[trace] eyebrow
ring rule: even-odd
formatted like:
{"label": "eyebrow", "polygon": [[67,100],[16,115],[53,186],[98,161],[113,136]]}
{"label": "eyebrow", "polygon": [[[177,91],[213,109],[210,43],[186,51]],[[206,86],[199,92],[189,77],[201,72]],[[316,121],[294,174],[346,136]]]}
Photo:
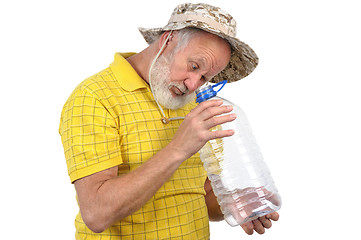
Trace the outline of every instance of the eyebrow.
{"label": "eyebrow", "polygon": [[[199,57],[195,58],[192,60],[198,63],[199,63],[200,66],[204,68],[206,67],[206,61],[204,57]],[[207,82],[211,80],[213,78],[208,76],[203,75],[203,76]],[[208,66],[210,70],[212,67],[212,66]]]}
{"label": "eyebrow", "polygon": [[204,68],[206,66],[206,62],[204,58],[196,58],[195,60],[200,63],[200,66],[201,64]]}

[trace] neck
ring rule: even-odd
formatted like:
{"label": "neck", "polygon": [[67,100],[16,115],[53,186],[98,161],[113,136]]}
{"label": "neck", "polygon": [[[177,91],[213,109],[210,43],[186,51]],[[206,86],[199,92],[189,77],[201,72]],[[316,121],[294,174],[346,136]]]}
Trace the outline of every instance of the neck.
{"label": "neck", "polygon": [[153,44],[148,47],[139,53],[136,54],[128,58],[127,59],[127,60],[142,79],[149,84],[148,73],[149,75],[149,69],[152,62],[156,54],[156,52],[153,48]]}

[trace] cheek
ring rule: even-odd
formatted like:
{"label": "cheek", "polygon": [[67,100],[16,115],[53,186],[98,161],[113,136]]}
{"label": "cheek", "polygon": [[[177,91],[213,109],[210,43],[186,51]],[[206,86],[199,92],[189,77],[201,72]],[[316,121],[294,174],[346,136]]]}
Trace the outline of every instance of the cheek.
{"label": "cheek", "polygon": [[188,74],[185,67],[176,66],[172,66],[170,69],[170,80],[174,82],[183,82],[186,78],[187,80],[187,74]]}
{"label": "cheek", "polygon": [[180,81],[181,79],[181,75],[180,73],[175,71],[171,71],[170,76],[170,80],[174,82],[175,81]]}

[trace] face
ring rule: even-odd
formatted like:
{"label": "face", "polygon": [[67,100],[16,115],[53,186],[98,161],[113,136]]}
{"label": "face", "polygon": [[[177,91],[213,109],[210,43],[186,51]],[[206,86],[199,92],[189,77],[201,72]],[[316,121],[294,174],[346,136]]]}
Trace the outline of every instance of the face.
{"label": "face", "polygon": [[[154,96],[160,104],[168,109],[178,109],[180,108],[194,99],[194,93],[190,93],[182,84],[175,83],[170,81],[171,71],[171,59],[163,55],[161,55],[157,60],[154,65],[151,74],[152,82],[151,80],[152,89]],[[171,89],[177,89],[177,95],[172,95]]]}
{"label": "face", "polygon": [[210,33],[203,32],[193,37],[185,48],[177,52],[173,52],[177,39],[175,38],[174,42],[169,44],[168,49],[158,59],[154,65],[151,73],[153,94],[160,104],[169,109],[177,109],[195,99],[194,91],[207,82],[227,66],[230,58],[230,48],[228,43],[224,40]]}

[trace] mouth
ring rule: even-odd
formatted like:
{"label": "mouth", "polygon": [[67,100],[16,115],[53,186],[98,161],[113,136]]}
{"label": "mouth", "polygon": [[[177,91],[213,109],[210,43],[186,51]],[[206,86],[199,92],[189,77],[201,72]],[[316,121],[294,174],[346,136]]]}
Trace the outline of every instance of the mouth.
{"label": "mouth", "polygon": [[185,92],[184,92],[177,87],[176,86],[172,86],[169,88],[173,96],[181,96],[185,94]]}

